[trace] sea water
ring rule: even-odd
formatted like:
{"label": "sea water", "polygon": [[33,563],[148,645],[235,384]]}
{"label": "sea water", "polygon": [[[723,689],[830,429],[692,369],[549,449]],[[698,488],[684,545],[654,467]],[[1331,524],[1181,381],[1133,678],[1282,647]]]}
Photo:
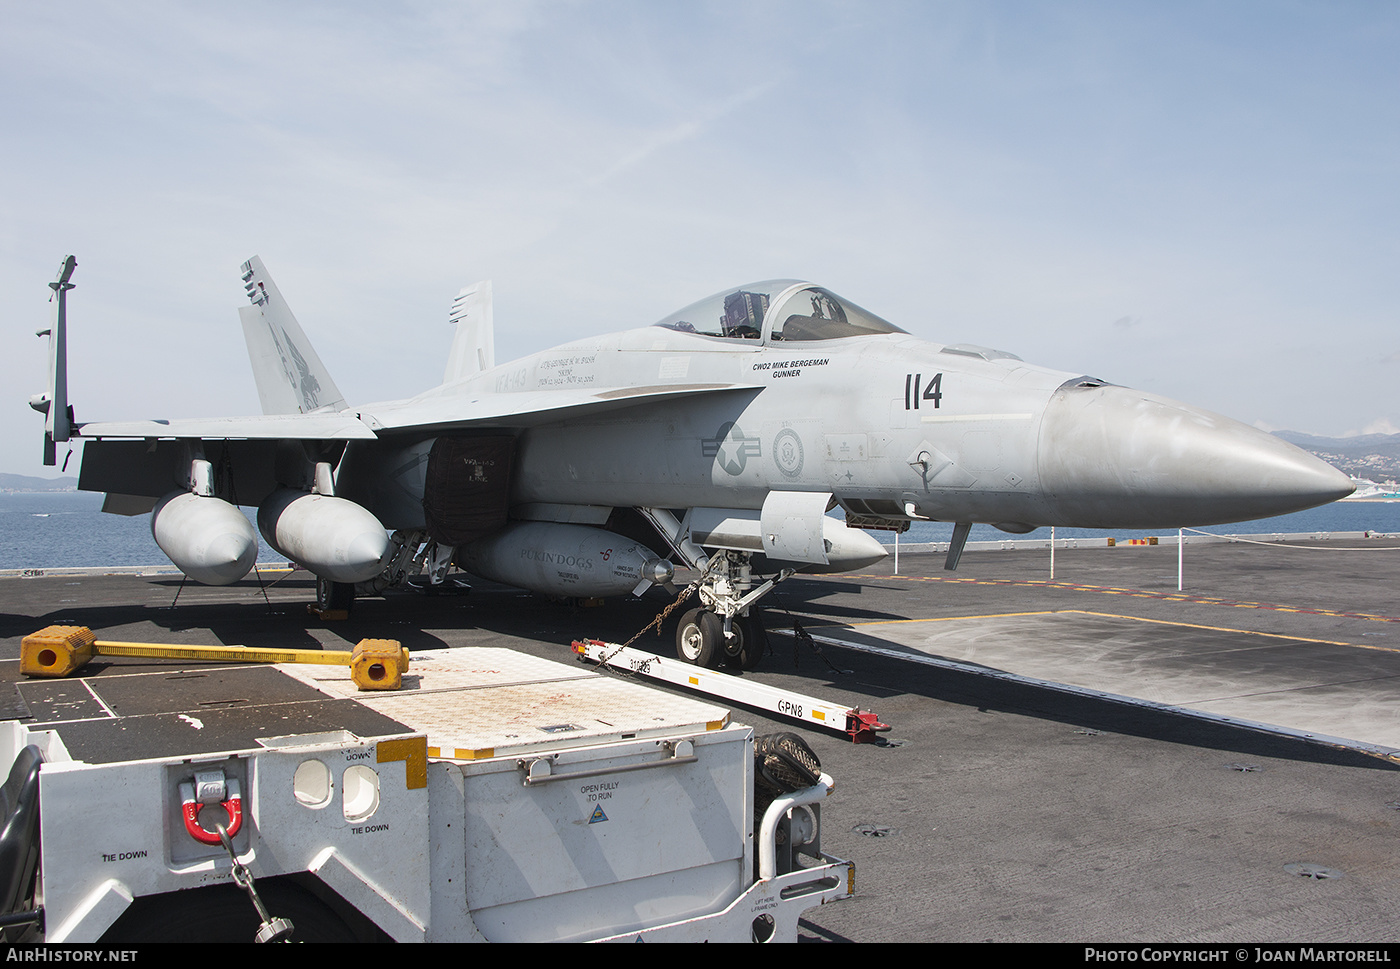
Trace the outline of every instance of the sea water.
{"label": "sea water", "polygon": [[[101,513],[102,494],[83,492],[0,493],[0,569],[168,565],[168,561],[152,538],[148,515],[129,517]],[[1221,534],[1293,533],[1375,531],[1400,535],[1400,502],[1364,501],[1340,502],[1285,516],[1203,529]],[[1115,537],[1121,539],[1174,534],[1174,530],[1109,530],[1056,528],[1056,538]],[[951,523],[916,522],[900,538],[901,543],[949,541],[952,529]],[[970,541],[1049,538],[1049,528],[1042,528],[1025,535],[1012,535],[987,525],[973,525]],[[260,541],[259,562],[280,562],[286,559]],[[881,542],[893,543],[893,532],[872,532]],[[253,509],[243,509],[251,518]]]}
{"label": "sea water", "polygon": [[[103,494],[85,492],[0,493],[0,569],[170,565],[152,537],[149,514],[129,517],[102,513]],[[286,562],[285,556],[279,556],[260,540],[259,562]],[[255,515],[255,510],[244,509],[245,514]]]}

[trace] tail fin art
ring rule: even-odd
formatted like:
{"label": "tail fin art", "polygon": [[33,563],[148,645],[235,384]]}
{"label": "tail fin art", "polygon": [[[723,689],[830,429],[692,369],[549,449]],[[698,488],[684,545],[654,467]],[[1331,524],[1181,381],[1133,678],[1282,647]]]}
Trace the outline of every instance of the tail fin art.
{"label": "tail fin art", "polygon": [[444,375],[445,384],[494,368],[494,331],[491,281],[487,280],[461,290],[453,303],[449,319],[457,328]]}
{"label": "tail fin art", "polygon": [[347,406],[346,402],[259,258],[254,256],[241,266],[242,278],[252,305],[240,308],[239,313],[263,411],[270,415],[342,410]]}

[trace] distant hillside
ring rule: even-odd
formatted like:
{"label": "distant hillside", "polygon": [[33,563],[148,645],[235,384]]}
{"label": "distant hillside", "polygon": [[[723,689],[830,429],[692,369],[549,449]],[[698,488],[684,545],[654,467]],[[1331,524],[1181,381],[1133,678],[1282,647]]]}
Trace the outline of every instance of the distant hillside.
{"label": "distant hillside", "polygon": [[78,480],[74,477],[46,478],[12,474],[0,473],[0,492],[75,492]]}
{"label": "distant hillside", "polygon": [[1314,454],[1353,477],[1364,478],[1378,482],[1400,480],[1400,434],[1374,434],[1343,438],[1318,437],[1291,431],[1276,431],[1275,435]]}

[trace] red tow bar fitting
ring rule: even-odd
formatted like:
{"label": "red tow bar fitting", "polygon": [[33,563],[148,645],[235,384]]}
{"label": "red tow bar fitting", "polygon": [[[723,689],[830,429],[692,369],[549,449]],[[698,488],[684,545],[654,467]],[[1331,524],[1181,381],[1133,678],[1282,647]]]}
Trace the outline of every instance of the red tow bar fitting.
{"label": "red tow bar fitting", "polygon": [[847,712],[846,732],[850,737],[853,743],[863,743],[874,742],[878,739],[876,734],[890,731],[889,725],[882,723],[872,711],[864,711],[856,708]]}

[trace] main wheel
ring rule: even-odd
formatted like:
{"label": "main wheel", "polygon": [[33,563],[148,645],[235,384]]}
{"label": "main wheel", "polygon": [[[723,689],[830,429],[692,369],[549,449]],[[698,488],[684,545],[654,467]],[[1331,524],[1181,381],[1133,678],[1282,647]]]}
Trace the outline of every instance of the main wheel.
{"label": "main wheel", "polygon": [[355,585],[351,583],[341,583],[318,577],[317,582],[317,609],[322,610],[343,610],[348,614],[352,607],[355,597]]}
{"label": "main wheel", "polygon": [[713,667],[722,653],[723,633],[722,621],[713,612],[703,609],[692,609],[682,616],[677,631],[677,655],[683,661],[702,667]]}

